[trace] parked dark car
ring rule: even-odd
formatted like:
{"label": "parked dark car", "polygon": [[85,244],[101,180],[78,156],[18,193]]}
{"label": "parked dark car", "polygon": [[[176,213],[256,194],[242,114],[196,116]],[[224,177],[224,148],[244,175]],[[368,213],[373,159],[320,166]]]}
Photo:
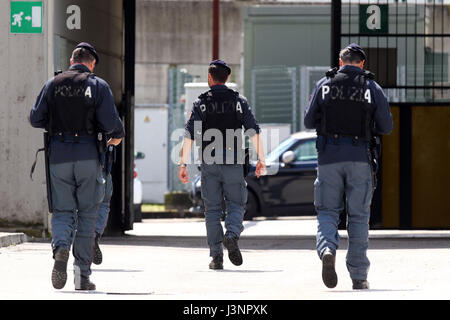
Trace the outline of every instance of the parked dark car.
{"label": "parked dark car", "polygon": [[[316,132],[298,132],[283,141],[267,155],[266,162],[268,174],[257,178],[254,173],[256,163],[252,163],[252,167],[247,179],[248,197],[244,219],[249,220],[257,216],[282,216],[315,215],[314,204],[314,182],[317,172],[317,153],[315,145]],[[199,174],[192,183],[190,195],[194,205],[190,210],[203,212],[203,205],[201,197],[201,178]]]}

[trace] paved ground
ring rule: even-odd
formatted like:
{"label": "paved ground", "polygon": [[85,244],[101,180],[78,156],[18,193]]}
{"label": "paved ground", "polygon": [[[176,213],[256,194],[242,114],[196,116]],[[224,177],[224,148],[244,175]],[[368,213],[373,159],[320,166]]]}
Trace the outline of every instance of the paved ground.
{"label": "paved ground", "polygon": [[[49,242],[26,243],[0,248],[0,273],[2,277],[0,299],[144,299],[185,300],[210,299],[224,300],[297,299],[407,299],[450,299],[450,239],[446,232],[418,232],[393,236],[399,232],[391,231],[391,235],[384,237],[371,235],[369,258],[372,264],[369,276],[371,291],[352,291],[345,263],[346,238],[342,238],[342,244],[337,254],[337,270],[340,281],[335,289],[327,289],[321,281],[321,265],[314,248],[316,239],[310,234],[291,234],[293,224],[302,224],[305,230],[316,227],[314,219],[275,220],[266,225],[263,221],[249,222],[240,242],[245,263],[239,267],[234,266],[226,258],[224,271],[212,271],[208,269],[209,258],[204,236],[204,226],[201,221],[172,221],[171,228],[169,222],[148,220],[135,225],[135,230],[120,238],[103,238],[104,263],[93,267],[92,279],[99,289],[94,293],[74,292],[73,287],[73,256],[69,261],[69,278],[65,288],[61,290],[54,290],[51,285],[50,276],[53,264]],[[185,230],[186,234],[171,236],[166,228],[173,230],[177,228]],[[271,230],[268,225],[279,227],[278,234],[262,234]]]}
{"label": "paved ground", "polygon": [[[305,216],[303,217],[287,217],[272,219],[259,218],[252,221],[244,221],[244,230],[241,237],[291,238],[301,238],[308,239],[315,238],[317,230],[317,221],[315,216]],[[206,229],[205,228],[204,219],[194,218],[189,219],[147,219],[140,223],[134,224],[134,229],[125,233],[129,235],[140,236],[159,236],[182,237],[190,236],[199,237],[204,237]],[[370,238],[439,238],[450,238],[450,230],[370,230]],[[347,235],[345,230],[339,231],[341,238],[346,238]]]}

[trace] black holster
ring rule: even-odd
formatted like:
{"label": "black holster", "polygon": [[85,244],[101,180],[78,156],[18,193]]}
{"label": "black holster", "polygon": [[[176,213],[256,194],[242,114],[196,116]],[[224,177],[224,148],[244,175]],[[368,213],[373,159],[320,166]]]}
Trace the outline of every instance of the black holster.
{"label": "black holster", "polygon": [[116,160],[116,148],[114,145],[110,145],[106,148],[108,148],[108,152],[107,150],[106,155],[105,167],[107,174],[110,174],[112,170],[112,166],[113,164]]}
{"label": "black holster", "polygon": [[381,140],[379,136],[373,136],[370,141],[368,145],[368,150],[367,150],[369,162],[371,166],[373,175],[374,189],[376,189],[377,185],[377,175],[379,168],[379,161],[381,154]]}
{"label": "black holster", "polygon": [[244,155],[244,159],[243,170],[244,178],[247,177],[247,176],[250,171],[250,152],[249,148],[245,148]]}
{"label": "black holster", "polygon": [[107,149],[107,144],[106,135],[102,133],[98,133],[97,136],[97,148],[99,155],[102,155],[106,153]]}
{"label": "black holster", "polygon": [[44,151],[45,165],[46,182],[47,192],[47,199],[49,211],[51,213],[53,212],[52,199],[51,187],[50,172],[50,136],[48,132],[44,132],[43,136],[44,140],[44,148],[38,149],[35,156],[35,160],[31,168],[30,177],[32,181],[32,176],[34,172],[37,161],[37,157],[39,152]]}

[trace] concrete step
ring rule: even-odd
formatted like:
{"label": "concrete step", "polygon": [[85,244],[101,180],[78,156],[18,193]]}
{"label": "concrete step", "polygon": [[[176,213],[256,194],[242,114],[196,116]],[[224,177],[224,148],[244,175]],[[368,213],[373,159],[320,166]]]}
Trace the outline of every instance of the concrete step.
{"label": "concrete step", "polygon": [[21,244],[22,243],[27,242],[27,238],[25,234],[23,233],[12,233],[0,232],[0,247],[5,247],[13,245]]}

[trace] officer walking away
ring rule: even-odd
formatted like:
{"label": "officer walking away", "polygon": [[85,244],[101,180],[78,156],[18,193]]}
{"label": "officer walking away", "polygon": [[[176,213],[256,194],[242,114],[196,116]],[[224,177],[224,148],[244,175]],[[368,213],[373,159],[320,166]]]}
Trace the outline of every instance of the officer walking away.
{"label": "officer walking away", "polygon": [[369,289],[367,278],[370,263],[367,257],[370,207],[375,185],[374,168],[377,164],[373,155],[372,142],[378,135],[390,133],[394,127],[387,98],[380,87],[373,79],[373,73],[362,70],[367,56],[359,45],[353,43],[340,51],[340,68],[331,69],[317,84],[305,114],[304,123],[306,128],[317,130],[318,165],[317,178],[314,184],[314,203],[318,215],[317,252],[322,261],[322,276],[324,284],[330,288],[336,287],[338,279],[335,270],[335,257],[339,242],[338,226],[340,212],[344,211],[344,194],[347,208],[347,229],[349,240],[346,264],[353,283],[353,289]]}
{"label": "officer walking away", "polygon": [[59,289],[63,288],[67,279],[67,265],[70,249],[73,241],[74,271],[75,290],[95,290],[96,286],[89,279],[94,248],[94,233],[98,206],[104,198],[105,184],[99,159],[99,150],[103,143],[96,144],[100,140],[104,141],[104,134],[123,131],[123,125],[116,110],[111,90],[106,82],[92,73],[99,60],[96,50],[89,43],[80,43],[73,51],[70,61],[70,68],[49,80],[42,89],[30,114],[30,122],[33,127],[46,129],[49,134],[50,163],[49,167],[50,175],[51,195],[53,211],[52,220],[52,244],[54,263],[52,274],[52,283],[54,288]]}
{"label": "officer walking away", "polygon": [[93,263],[97,265],[101,264],[103,260],[103,255],[99,245],[100,240],[106,227],[110,210],[110,203],[113,192],[113,187],[111,171],[112,171],[112,166],[115,161],[116,155],[116,148],[121,142],[125,134],[123,130],[118,132],[113,132],[108,140],[107,150],[101,155],[101,161],[103,176],[105,180],[105,195],[103,201],[99,204],[98,213],[95,230],[94,249],[94,254]]}
{"label": "officer walking away", "polygon": [[[246,182],[244,178],[244,150],[242,146],[242,126],[256,149],[258,160],[255,173],[258,177],[265,172],[265,156],[260,140],[260,129],[245,98],[235,91],[230,89],[225,85],[231,73],[231,69],[223,60],[215,60],[210,63],[208,71],[208,83],[210,90],[200,95],[198,100],[194,102],[192,111],[186,126],[180,154],[181,159],[179,163],[179,177],[182,183],[188,183],[188,174],[186,168],[194,139],[199,142],[201,153],[201,192],[205,207],[205,218],[208,243],[212,260],[209,265],[209,269],[223,269],[223,252],[222,243],[227,248],[230,261],[235,265],[241,265],[243,261],[238,242],[243,226],[244,207],[247,200]],[[225,199],[226,211],[225,225],[226,231],[225,236],[221,225],[222,207],[222,200]]]}

